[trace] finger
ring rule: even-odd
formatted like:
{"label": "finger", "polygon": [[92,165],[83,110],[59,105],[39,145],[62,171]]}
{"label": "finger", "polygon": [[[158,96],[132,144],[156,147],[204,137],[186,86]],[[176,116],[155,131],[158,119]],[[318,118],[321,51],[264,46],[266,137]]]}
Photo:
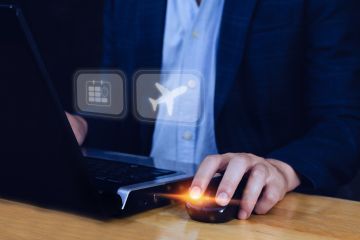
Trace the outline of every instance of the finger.
{"label": "finger", "polygon": [[275,186],[268,186],[270,185],[266,186],[263,193],[255,207],[255,212],[258,214],[265,214],[269,212],[283,197],[283,195],[281,192],[280,188]]}
{"label": "finger", "polygon": [[266,183],[267,175],[268,177],[268,172],[267,167],[263,164],[259,163],[261,164],[256,164],[250,171],[249,177],[244,190],[243,193],[239,211],[238,216],[239,219],[248,219],[251,214]]}
{"label": "finger", "polygon": [[219,169],[221,169],[225,168],[229,161],[230,157],[226,154],[222,155],[213,155],[206,157],[202,163],[201,163],[193,180],[192,184],[190,188],[190,194],[193,198],[197,198],[201,196],[206,189],[209,183]]}
{"label": "finger", "polygon": [[88,129],[88,125],[85,119],[79,116],[74,116],[75,118],[78,122],[77,127],[78,125],[78,131],[80,132],[82,139],[84,139],[87,133]]}
{"label": "finger", "polygon": [[85,132],[87,131],[88,127],[87,121],[82,117],[80,116],[74,116],[81,124]]}
{"label": "finger", "polygon": [[243,157],[236,157],[232,159],[231,159],[228,165],[220,184],[217,191],[216,197],[216,201],[218,205],[224,206],[228,205],[245,173],[247,172],[251,165],[251,161],[247,158]]}

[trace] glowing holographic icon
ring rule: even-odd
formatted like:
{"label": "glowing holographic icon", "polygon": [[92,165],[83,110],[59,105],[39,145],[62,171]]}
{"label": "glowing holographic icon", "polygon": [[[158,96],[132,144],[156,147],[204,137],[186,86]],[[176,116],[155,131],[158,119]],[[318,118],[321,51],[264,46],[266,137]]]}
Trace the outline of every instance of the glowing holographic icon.
{"label": "glowing holographic icon", "polygon": [[111,84],[109,81],[105,81],[101,80],[99,81],[91,80],[93,81],[88,81],[86,84],[87,91],[85,92],[87,93],[86,100],[88,105],[105,106],[111,106]]}
{"label": "glowing holographic icon", "polygon": [[174,100],[178,97],[184,94],[188,91],[188,87],[186,86],[181,86],[171,91],[159,83],[155,83],[155,87],[158,89],[162,96],[157,99],[149,98],[149,101],[151,105],[154,112],[157,110],[158,105],[162,104],[166,104],[167,110],[168,115],[171,116],[173,115],[174,104]]}
{"label": "glowing holographic icon", "polygon": [[74,80],[74,107],[78,114],[95,117],[115,119],[122,119],[126,114],[126,107],[125,76],[121,71],[115,70],[109,70],[95,69],[91,70],[87,69],[77,71],[74,75],[73,82]]}
{"label": "glowing holographic icon", "polygon": [[203,80],[202,76],[198,72],[190,71],[171,71],[163,70],[159,71],[151,70],[140,70],[134,76],[133,88],[134,90],[134,116],[138,118],[139,121],[142,121],[160,124],[183,124],[185,125],[200,124],[202,119],[204,99],[204,90],[202,84]]}

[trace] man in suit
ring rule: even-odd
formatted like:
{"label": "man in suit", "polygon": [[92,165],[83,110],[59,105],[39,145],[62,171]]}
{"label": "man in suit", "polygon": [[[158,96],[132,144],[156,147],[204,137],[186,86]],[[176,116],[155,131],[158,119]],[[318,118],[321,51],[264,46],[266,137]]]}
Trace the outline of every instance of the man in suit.
{"label": "man in suit", "polygon": [[[121,69],[129,80],[140,69],[193,70],[201,72],[204,77],[205,97],[204,115],[206,119],[199,125],[186,127],[155,124],[155,126],[144,124],[129,116],[121,122],[101,122],[89,119],[88,123],[80,117],[67,114],[79,143],[83,142],[89,125],[87,144],[110,148],[125,152],[172,158],[172,160],[201,163],[189,192],[195,197],[201,195],[216,172],[223,172],[224,176],[216,195],[216,202],[221,205],[227,205],[240,181],[247,174],[248,180],[242,199],[238,219],[247,219],[252,213],[265,214],[289,192],[298,188],[317,193],[330,194],[352,178],[359,166],[360,146],[360,53],[359,20],[360,4],[357,0],[286,0],[200,0],[106,0],[104,23],[104,67]],[[132,89],[128,89],[128,103],[132,98]]]}

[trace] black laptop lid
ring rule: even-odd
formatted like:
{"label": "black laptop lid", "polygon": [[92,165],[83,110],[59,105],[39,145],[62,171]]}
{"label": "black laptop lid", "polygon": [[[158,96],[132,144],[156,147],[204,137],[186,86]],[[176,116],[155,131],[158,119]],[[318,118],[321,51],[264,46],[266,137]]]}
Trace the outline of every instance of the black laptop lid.
{"label": "black laptop lid", "polygon": [[97,198],[89,184],[82,163],[81,154],[69,125],[47,77],[45,69],[27,28],[21,12],[18,8],[10,5],[0,5],[0,107],[1,111],[0,124],[1,141],[0,150],[0,197],[18,200],[37,204],[48,207],[73,210],[85,213],[95,213],[98,206]]}

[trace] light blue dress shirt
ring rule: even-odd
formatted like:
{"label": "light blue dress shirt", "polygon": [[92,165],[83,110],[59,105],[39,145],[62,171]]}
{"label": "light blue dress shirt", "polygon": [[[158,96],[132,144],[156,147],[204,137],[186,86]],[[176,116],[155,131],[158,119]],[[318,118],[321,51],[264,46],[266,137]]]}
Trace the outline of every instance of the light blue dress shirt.
{"label": "light blue dress shirt", "polygon": [[[224,4],[224,0],[203,0],[199,7],[195,0],[168,0],[167,5],[166,22],[164,39],[163,54],[162,71],[170,71],[181,72],[194,71],[199,73],[202,77],[200,82],[189,82],[189,79],[175,79],[167,78],[162,80],[162,84],[174,87],[181,85],[186,85],[192,88],[191,95],[180,97],[174,101],[178,103],[175,107],[175,111],[181,114],[192,114],[197,112],[201,112],[201,120],[194,122],[185,124],[181,123],[165,123],[160,121],[156,121],[151,156],[155,158],[183,162],[198,164],[208,155],[217,153],[214,124],[214,103],[216,68],[216,59],[218,40]],[[166,114],[164,107],[161,107],[158,114]]]}

